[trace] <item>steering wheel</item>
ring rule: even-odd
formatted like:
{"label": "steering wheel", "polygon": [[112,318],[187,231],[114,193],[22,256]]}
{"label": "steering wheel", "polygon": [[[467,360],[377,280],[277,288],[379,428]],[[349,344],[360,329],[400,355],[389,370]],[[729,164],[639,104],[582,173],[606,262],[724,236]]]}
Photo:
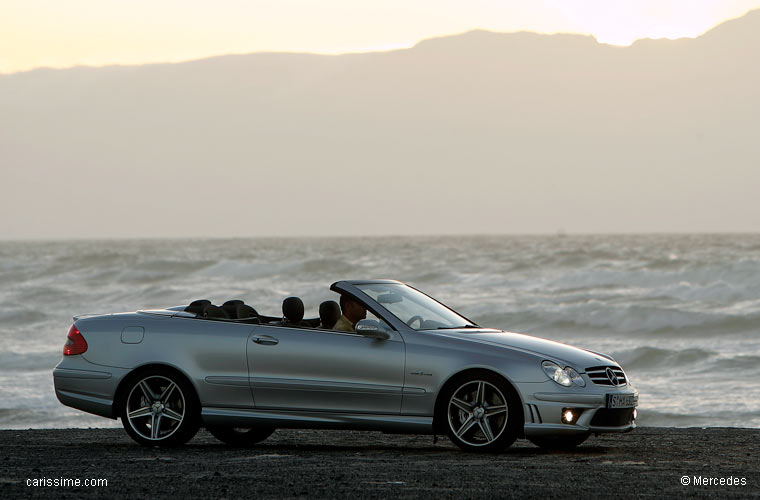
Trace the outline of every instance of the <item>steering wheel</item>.
{"label": "steering wheel", "polygon": [[407,325],[411,327],[411,326],[415,321],[419,321],[421,327],[424,321],[424,319],[419,315],[413,315],[406,323]]}

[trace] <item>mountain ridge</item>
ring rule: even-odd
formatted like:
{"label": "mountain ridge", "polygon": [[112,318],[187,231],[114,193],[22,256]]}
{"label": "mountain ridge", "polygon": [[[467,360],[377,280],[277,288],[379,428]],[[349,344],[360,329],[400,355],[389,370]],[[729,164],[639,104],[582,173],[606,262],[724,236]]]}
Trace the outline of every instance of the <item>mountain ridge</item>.
{"label": "mountain ridge", "polygon": [[760,141],[756,140],[760,76],[753,49],[760,40],[760,15],[754,14],[707,38],[617,47],[601,44],[586,36],[476,34],[402,50],[341,56],[267,53],[222,56],[183,63],[36,71],[0,77],[0,166],[10,189],[0,200],[2,234],[22,236],[183,236],[205,231],[207,236],[297,235],[322,234],[327,222],[330,234],[530,233],[541,232],[744,232],[760,231],[760,201],[753,191],[760,182]]}
{"label": "mountain ridge", "polygon": [[41,71],[62,71],[84,69],[95,69],[154,66],[159,65],[175,65],[190,64],[214,59],[277,55],[282,56],[290,55],[323,57],[325,58],[381,54],[411,50],[435,44],[441,41],[456,40],[465,37],[488,35],[498,37],[530,37],[534,39],[549,37],[558,40],[568,40],[573,39],[586,41],[591,40],[596,45],[618,49],[629,49],[638,44],[645,45],[655,42],[688,42],[698,40],[716,31],[720,32],[727,27],[734,29],[734,23],[746,23],[750,20],[757,22],[758,26],[747,30],[756,33],[760,28],[760,8],[749,11],[744,15],[721,22],[696,37],[681,37],[673,39],[665,38],[640,38],[633,41],[630,45],[622,46],[600,42],[592,34],[583,34],[559,32],[555,33],[542,33],[524,30],[511,32],[502,32],[483,29],[473,29],[458,33],[444,35],[423,39],[406,48],[360,52],[349,52],[330,54],[290,51],[268,51],[224,54],[172,62],[158,62],[139,64],[109,64],[96,66],[83,64],[63,68],[39,67],[28,70],[10,73],[0,73],[0,78],[10,76]]}

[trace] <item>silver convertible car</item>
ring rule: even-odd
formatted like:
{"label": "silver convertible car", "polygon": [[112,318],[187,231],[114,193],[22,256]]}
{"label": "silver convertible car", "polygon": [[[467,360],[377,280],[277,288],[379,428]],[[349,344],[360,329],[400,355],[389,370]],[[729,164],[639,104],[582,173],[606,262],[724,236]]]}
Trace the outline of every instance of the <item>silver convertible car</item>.
{"label": "silver convertible car", "polygon": [[580,444],[591,434],[629,431],[635,427],[638,393],[618,363],[610,356],[527,335],[481,327],[422,292],[395,280],[337,281],[329,288],[340,296],[341,305],[329,300],[319,306],[319,317],[305,319],[303,302],[295,296],[284,299],[282,316],[265,316],[238,299],[216,306],[205,300],[166,309],[74,317],[61,359],[53,373],[56,396],[65,405],[113,419],[120,418],[127,433],[142,445],[179,445],[191,439],[202,425],[225,444],[250,445],[266,439],[276,428],[316,428],[377,430],[392,433],[447,434],[453,443],[466,451],[499,451],[524,437],[541,447],[566,448]]}

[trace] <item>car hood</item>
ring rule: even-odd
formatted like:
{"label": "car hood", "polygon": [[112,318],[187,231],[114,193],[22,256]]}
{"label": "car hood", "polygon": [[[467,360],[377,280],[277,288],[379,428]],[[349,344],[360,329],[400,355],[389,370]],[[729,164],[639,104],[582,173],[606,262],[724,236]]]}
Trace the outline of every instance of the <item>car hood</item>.
{"label": "car hood", "polygon": [[610,364],[618,365],[614,360],[605,355],[553,341],[528,335],[500,330],[470,329],[458,329],[454,330],[436,331],[435,333],[444,336],[494,346],[511,348],[532,353],[541,357],[559,362],[566,365],[570,365],[581,373],[588,367]]}

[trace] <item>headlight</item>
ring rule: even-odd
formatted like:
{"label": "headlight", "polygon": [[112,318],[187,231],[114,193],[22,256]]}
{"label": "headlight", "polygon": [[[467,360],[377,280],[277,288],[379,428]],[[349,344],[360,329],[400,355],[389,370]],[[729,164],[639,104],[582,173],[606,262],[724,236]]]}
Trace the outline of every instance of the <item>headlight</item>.
{"label": "headlight", "polygon": [[584,379],[580,375],[578,372],[571,367],[567,366],[564,371],[568,374],[572,381],[572,382],[581,387],[585,387],[586,384]]}
{"label": "headlight", "polygon": [[548,378],[565,387],[569,387],[574,383],[579,386],[585,387],[585,382],[578,372],[571,367],[562,368],[558,365],[550,361],[545,361],[541,363],[543,369]]}

